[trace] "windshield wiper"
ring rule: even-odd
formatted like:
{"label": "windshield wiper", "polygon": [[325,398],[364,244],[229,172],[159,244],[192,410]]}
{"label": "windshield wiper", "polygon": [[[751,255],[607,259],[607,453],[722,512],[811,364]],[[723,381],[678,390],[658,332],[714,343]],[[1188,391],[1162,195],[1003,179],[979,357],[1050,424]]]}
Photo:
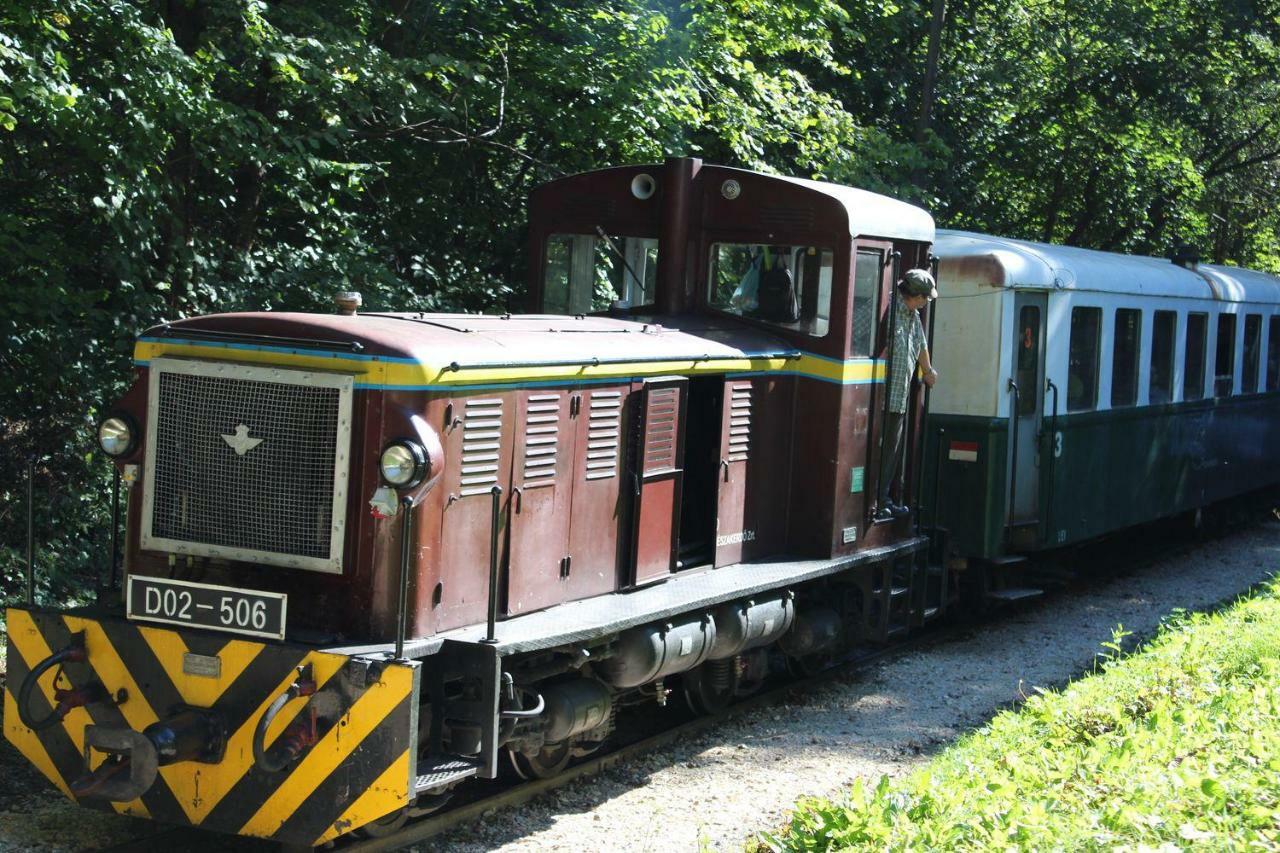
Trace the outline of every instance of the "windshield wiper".
{"label": "windshield wiper", "polygon": [[612,238],[601,226],[597,225],[595,229],[597,233],[605,242],[608,247],[619,259],[624,269],[636,283],[643,299],[645,291],[645,287],[643,282],[628,264],[624,255],[619,249]]}

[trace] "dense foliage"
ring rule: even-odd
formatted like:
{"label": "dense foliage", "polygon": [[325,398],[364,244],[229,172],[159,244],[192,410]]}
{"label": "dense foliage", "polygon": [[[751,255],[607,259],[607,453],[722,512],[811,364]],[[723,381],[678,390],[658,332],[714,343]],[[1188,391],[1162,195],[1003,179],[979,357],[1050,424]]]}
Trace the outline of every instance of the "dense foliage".
{"label": "dense foliage", "polygon": [[[333,291],[358,288],[372,308],[518,308],[523,287],[522,207],[529,188],[553,176],[598,166],[690,153],[718,162],[817,176],[918,199],[947,224],[1130,251],[1162,253],[1181,239],[1220,260],[1279,268],[1280,18],[1275,0],[1108,0],[876,3],[869,0],[709,0],[560,4],[527,0],[310,0],[0,0],[0,277],[5,285],[0,343],[0,583],[12,590],[23,536],[22,460],[38,454],[39,538],[62,569],[90,566],[103,552],[105,462],[87,450],[96,414],[127,382],[131,336],[157,320],[216,310],[326,308]],[[923,115],[931,24],[940,21],[935,109]]]}
{"label": "dense foliage", "polygon": [[1101,671],[1060,692],[1037,692],[1017,711],[1008,711],[897,784],[884,777],[874,788],[857,783],[847,802],[803,801],[782,833],[760,837],[758,851],[923,850],[1275,849],[1280,843],[1280,732],[1273,723],[1280,712],[1280,582],[1272,581],[1257,595],[1216,614],[1177,614],[1148,647],[1129,657],[1120,657],[1119,634],[1109,643]]}

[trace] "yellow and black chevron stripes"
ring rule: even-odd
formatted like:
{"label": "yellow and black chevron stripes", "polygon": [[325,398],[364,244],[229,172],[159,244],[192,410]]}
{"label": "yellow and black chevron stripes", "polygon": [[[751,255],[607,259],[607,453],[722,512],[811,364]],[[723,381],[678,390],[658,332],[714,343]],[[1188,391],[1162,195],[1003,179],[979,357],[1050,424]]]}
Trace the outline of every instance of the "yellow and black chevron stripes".
{"label": "yellow and black chevron stripes", "polygon": [[[310,844],[323,835],[333,837],[405,806],[411,793],[419,676],[417,663],[390,662],[367,684],[364,667],[350,667],[348,657],[282,644],[256,642],[205,633],[146,626],[121,620],[14,608],[7,611],[10,640],[4,719],[5,736],[69,798],[72,781],[85,774],[83,749],[86,724],[142,730],[186,707],[212,709],[226,722],[227,746],[219,763],[182,762],[162,767],[155,783],[134,803],[109,803],[88,796],[80,803],[173,823],[197,825],[224,832],[256,835],[294,844]],[[83,634],[88,661],[66,664],[60,685],[79,687],[97,680],[113,694],[123,689],[127,697],[121,704],[99,703],[73,710],[61,724],[34,733],[17,718],[16,696],[23,679],[42,659],[71,643],[73,634]],[[298,667],[308,665],[318,686],[316,695],[288,702],[266,733],[268,747],[300,715],[316,709],[319,738],[294,764],[275,774],[253,766],[252,734],[266,707],[296,679]],[[45,717],[53,707],[54,672],[45,674],[31,697],[33,717]],[[184,658],[190,654],[219,658],[219,673],[215,678],[184,673]]]}

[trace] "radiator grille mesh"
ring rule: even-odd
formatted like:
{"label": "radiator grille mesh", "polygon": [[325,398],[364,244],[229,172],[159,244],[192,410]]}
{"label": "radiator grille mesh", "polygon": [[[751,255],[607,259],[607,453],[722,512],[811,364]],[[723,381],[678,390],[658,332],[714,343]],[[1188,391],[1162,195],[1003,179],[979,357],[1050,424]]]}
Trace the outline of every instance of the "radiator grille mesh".
{"label": "radiator grille mesh", "polygon": [[312,558],[330,558],[333,545],[335,470],[335,450],[339,433],[340,388],[168,372],[158,373],[159,387],[155,420],[151,531],[153,537],[206,545]]}

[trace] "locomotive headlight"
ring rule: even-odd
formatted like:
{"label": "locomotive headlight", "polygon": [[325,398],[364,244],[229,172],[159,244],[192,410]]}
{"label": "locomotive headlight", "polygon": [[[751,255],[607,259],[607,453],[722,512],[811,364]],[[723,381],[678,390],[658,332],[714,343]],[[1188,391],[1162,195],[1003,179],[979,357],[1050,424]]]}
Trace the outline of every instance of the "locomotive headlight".
{"label": "locomotive headlight", "polygon": [[98,428],[98,438],[101,449],[111,457],[116,458],[127,455],[133,448],[136,440],[136,430],[129,418],[117,415],[103,419]]}
{"label": "locomotive headlight", "polygon": [[380,460],[380,472],[387,484],[396,488],[404,488],[416,485],[425,477],[428,465],[428,456],[424,448],[416,442],[404,440],[392,443],[383,450]]}

